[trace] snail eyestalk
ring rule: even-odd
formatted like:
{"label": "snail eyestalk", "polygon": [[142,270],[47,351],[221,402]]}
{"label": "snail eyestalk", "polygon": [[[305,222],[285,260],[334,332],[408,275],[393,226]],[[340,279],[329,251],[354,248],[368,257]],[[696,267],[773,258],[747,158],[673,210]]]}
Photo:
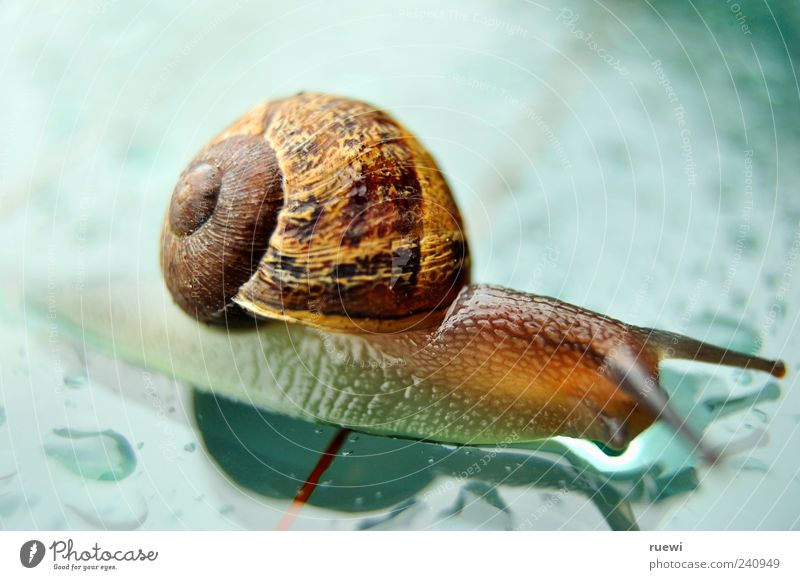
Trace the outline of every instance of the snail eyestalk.
{"label": "snail eyestalk", "polygon": [[677,359],[721,365],[766,372],[777,378],[783,378],[786,374],[785,362],[778,360],[774,360],[730,350],[708,343],[670,332],[652,329],[640,328],[639,332],[644,336],[646,341],[656,347],[662,359]]}

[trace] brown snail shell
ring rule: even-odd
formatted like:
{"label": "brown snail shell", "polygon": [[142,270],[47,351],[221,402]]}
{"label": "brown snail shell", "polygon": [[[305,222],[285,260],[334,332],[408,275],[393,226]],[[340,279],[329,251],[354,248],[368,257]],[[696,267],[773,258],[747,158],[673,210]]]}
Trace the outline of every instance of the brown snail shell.
{"label": "brown snail shell", "polygon": [[469,283],[469,256],[462,220],[446,182],[433,159],[410,132],[385,113],[366,103],[328,95],[304,93],[255,107],[201,150],[178,180],[163,228],[161,262],[169,290],[181,308],[203,321],[221,321],[240,309],[252,315],[321,325],[330,330],[391,332],[435,325],[463,287]]}

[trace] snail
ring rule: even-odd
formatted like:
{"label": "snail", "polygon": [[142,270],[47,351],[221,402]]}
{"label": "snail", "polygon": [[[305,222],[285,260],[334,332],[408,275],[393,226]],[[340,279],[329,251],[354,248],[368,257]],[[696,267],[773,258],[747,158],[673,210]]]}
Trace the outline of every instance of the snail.
{"label": "snail", "polygon": [[[301,94],[259,104],[210,141],[180,175],[164,220],[161,237],[161,268],[169,293],[180,308],[199,321],[222,326],[249,320],[278,320],[350,337],[354,348],[402,366],[402,372],[390,372],[352,392],[333,393],[330,404],[316,404],[314,419],[377,433],[454,443],[492,443],[531,440],[560,435],[590,439],[621,450],[636,436],[660,418],[697,443],[699,439],[671,407],[657,379],[661,360],[679,358],[765,371],[779,378],[786,372],[783,362],[735,352],[677,334],[636,326],[551,298],[470,282],[470,254],[461,216],[447,183],[430,154],[410,132],[388,114],[364,102],[325,94]],[[292,402],[301,408],[318,395]]]}

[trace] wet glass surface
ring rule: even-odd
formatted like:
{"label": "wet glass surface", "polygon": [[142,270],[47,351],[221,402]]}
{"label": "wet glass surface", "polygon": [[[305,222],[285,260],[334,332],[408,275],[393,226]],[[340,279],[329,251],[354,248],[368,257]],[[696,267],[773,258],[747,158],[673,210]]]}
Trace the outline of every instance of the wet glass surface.
{"label": "wet glass surface", "polygon": [[[434,10],[419,2],[397,9],[353,2],[289,6],[199,3],[194,10],[99,1],[81,10],[57,3],[35,13],[22,4],[0,6],[4,79],[12,89],[0,94],[0,219],[3,244],[0,319],[0,529],[793,529],[798,527],[800,393],[797,388],[800,235],[798,85],[796,81],[798,18],[790,6],[749,3],[687,8],[667,3],[450,3]],[[667,329],[736,349],[786,360],[787,379],[693,363],[665,363],[661,377],[677,409],[727,456],[717,466],[704,465],[665,425],[655,424],[619,455],[588,441],[563,438],[492,446],[454,446],[358,433],[281,416],[242,400],[261,401],[259,385],[326,347],[322,336],[301,330],[265,328],[258,333],[222,333],[201,329],[180,316],[163,292],[157,258],[160,225],[176,176],[207,139],[255,103],[303,90],[333,91],[380,104],[416,132],[446,172],[462,211],[473,254],[473,280],[551,295],[636,324]],[[337,436],[341,444],[304,507],[294,511],[291,502]],[[366,371],[338,380],[369,380]],[[300,347],[285,350],[286,335]]]}

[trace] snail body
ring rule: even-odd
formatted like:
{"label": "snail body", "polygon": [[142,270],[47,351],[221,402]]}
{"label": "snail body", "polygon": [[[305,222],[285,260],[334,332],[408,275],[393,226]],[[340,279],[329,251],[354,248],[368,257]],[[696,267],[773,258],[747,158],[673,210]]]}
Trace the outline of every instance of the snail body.
{"label": "snail body", "polygon": [[[344,420],[338,412],[313,413],[316,420],[398,435],[459,443],[486,443],[564,435],[594,439],[619,449],[660,417],[686,433],[683,421],[670,410],[666,396],[658,385],[658,362],[667,357],[687,358],[764,370],[782,376],[783,363],[735,353],[681,336],[632,326],[558,300],[485,285],[470,285],[468,245],[459,211],[433,159],[411,133],[382,111],[358,101],[320,94],[302,94],[258,105],[215,138],[196,156],[178,180],[162,231],[161,265],[166,284],[176,303],[199,322],[228,323],[249,318],[281,320],[354,336],[352,341],[403,367],[395,379],[358,393],[360,415]],[[399,401],[377,414],[380,398],[388,392],[401,393],[410,406]]]}

